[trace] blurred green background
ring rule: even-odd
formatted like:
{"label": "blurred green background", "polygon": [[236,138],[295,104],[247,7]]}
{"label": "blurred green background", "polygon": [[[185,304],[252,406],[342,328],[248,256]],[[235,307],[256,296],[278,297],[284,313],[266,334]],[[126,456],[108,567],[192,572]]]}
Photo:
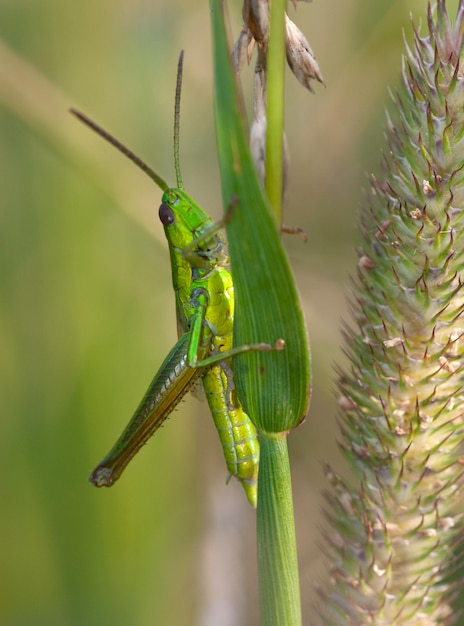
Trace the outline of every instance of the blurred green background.
{"label": "blurred green background", "polygon": [[[176,336],[169,261],[157,213],[161,193],[148,178],[68,114],[70,105],[83,109],[149,162],[169,182],[173,182],[172,125],[176,64],[180,48],[186,48],[181,125],[181,163],[185,189],[217,218],[221,211],[212,108],[211,54],[207,0],[96,0],[77,4],[58,0],[0,0],[0,609],[0,626],[180,625],[226,626],[258,624],[253,511],[248,508],[238,483],[225,486],[225,465],[206,405],[189,396],[112,490],[96,490],[86,478],[122,430]],[[389,102],[387,87],[398,83],[403,47],[403,27],[410,42],[409,14],[425,19],[426,0],[316,0],[288,13],[308,37],[328,86],[315,85],[316,96],[304,91],[289,73],[286,105],[291,163],[286,222],[308,230],[309,242],[285,239],[296,275],[309,328],[314,370],[313,396],[309,419],[290,438],[305,624],[312,618],[315,585],[325,568],[320,551],[324,481],[322,461],[345,471],[338,453],[333,363],[344,363],[340,341],[341,318],[349,319],[345,300],[356,265],[357,221],[367,172],[377,171],[383,146],[384,108]],[[235,36],[240,28],[240,2],[230,2]],[[254,72],[251,66],[241,76],[248,101]],[[447,4],[452,15],[458,0]]]}

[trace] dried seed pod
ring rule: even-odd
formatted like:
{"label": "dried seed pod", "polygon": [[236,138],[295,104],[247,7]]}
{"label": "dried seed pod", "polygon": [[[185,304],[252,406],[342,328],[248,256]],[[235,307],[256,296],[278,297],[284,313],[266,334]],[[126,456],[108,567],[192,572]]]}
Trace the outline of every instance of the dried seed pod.
{"label": "dried seed pod", "polygon": [[306,38],[297,26],[285,15],[286,39],[286,51],[287,61],[292,71],[299,82],[310,91],[313,92],[311,81],[316,80],[324,84],[324,80],[313,52]]}
{"label": "dried seed pod", "polygon": [[267,47],[267,43],[269,34],[269,4],[268,0],[244,0],[242,11],[242,14],[245,25],[251,32],[258,45],[265,47]]}
{"label": "dried seed pod", "polygon": [[248,28],[244,27],[240,33],[234,45],[231,56],[233,68],[236,76],[239,75],[244,65],[250,63],[254,47],[255,41],[250,30]]}

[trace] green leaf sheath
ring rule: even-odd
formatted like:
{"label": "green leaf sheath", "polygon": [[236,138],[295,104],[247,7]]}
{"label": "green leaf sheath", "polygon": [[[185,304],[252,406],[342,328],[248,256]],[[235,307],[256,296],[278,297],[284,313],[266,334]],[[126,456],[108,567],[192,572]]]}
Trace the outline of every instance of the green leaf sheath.
{"label": "green leaf sheath", "polygon": [[192,368],[187,365],[188,336],[184,335],[177,343],[168,355],[154,378],[144,397],[131,420],[109,453],[91,474],[89,480],[97,487],[110,486],[116,481],[132,458],[162,424],[191,387],[202,372],[201,368]]}

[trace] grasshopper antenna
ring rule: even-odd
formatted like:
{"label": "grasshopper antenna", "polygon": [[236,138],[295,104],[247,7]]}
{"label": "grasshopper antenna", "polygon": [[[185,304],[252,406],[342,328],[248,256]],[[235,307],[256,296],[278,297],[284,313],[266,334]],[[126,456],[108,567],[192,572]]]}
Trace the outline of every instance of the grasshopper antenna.
{"label": "grasshopper antenna", "polygon": [[175,101],[174,124],[174,158],[176,177],[177,189],[183,189],[182,179],[181,178],[179,154],[179,142],[180,120],[180,106],[182,82],[184,52],[182,49],[179,56],[178,64],[176,88]]}
{"label": "grasshopper antenna", "polygon": [[84,114],[71,107],[70,112],[82,122],[108,142],[112,145],[128,158],[143,171],[165,192],[169,190],[169,187],[165,181],[139,157],[136,155],[123,144],[109,133]]}

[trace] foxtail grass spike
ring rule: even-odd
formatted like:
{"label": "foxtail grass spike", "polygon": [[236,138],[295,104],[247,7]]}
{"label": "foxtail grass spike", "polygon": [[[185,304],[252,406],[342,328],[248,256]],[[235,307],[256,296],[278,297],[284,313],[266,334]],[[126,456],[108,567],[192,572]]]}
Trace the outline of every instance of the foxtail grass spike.
{"label": "foxtail grass spike", "polygon": [[328,468],[327,474],[331,487],[326,511],[331,524],[325,535],[331,575],[327,588],[321,590],[321,620],[324,625],[430,625],[457,624],[461,616],[454,603],[463,582],[455,577],[463,549],[464,416],[464,2],[459,1],[455,20],[449,20],[445,0],[439,0],[433,11],[429,4],[426,34],[413,27],[414,39],[404,58],[401,87],[394,99],[395,115],[388,119],[383,174],[373,177],[362,219],[363,248],[359,255],[358,276],[351,301],[353,323],[345,329],[345,350],[352,364],[339,374],[339,409],[343,452],[357,476],[349,485]]}

